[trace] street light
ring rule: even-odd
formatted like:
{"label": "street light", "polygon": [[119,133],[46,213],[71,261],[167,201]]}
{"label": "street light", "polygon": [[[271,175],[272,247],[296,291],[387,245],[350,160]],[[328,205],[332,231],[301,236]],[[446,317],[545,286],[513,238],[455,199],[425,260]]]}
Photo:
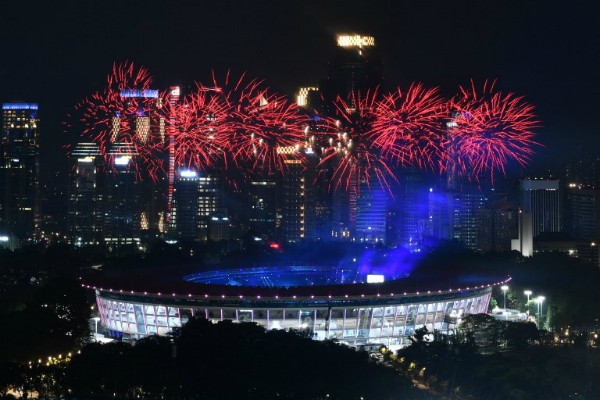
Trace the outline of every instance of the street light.
{"label": "street light", "polygon": [[525,290],[524,293],[527,297],[527,315],[529,315],[529,307],[530,297],[532,293],[532,291],[530,290]]}
{"label": "street light", "polygon": [[545,297],[543,296],[538,296],[535,300],[538,306],[538,326],[540,326],[542,316],[543,312],[543,306],[542,304],[545,299]]}
{"label": "street light", "polygon": [[504,285],[500,287],[503,292],[504,300],[504,310],[506,310],[506,294],[509,288],[507,285]]}

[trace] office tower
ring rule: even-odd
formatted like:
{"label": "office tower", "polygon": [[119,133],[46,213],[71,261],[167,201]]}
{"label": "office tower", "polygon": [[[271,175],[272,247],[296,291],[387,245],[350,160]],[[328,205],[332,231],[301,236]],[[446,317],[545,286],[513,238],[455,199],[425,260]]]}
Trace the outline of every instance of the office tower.
{"label": "office tower", "polygon": [[110,155],[111,164],[108,169],[105,188],[105,214],[103,231],[105,243],[111,250],[121,246],[136,245],[140,243],[141,227],[140,183],[136,178],[135,173],[136,169],[134,164],[138,161],[136,152],[131,144],[123,143],[119,144],[115,143],[112,147]]}
{"label": "office tower", "polygon": [[208,240],[209,236],[209,223],[212,216],[216,214],[218,210],[222,207],[222,195],[221,180],[218,174],[210,172],[211,173],[199,174],[198,179],[198,214],[199,240],[204,242]]}
{"label": "office tower", "polygon": [[226,210],[224,209],[220,209],[214,214],[210,217],[208,229],[209,231],[209,240],[216,242],[223,241],[229,241],[231,238],[231,222]]}
{"label": "office tower", "polygon": [[476,191],[464,191],[462,192],[439,190],[435,188],[430,188],[429,199],[429,220],[427,223],[427,229],[429,236],[433,239],[443,240],[454,239],[460,242],[466,247],[476,251],[480,250],[478,244],[479,227],[481,220],[481,215],[487,203],[487,197],[484,193]]}
{"label": "office tower", "polygon": [[277,181],[274,174],[265,172],[258,174],[251,179],[247,198],[248,202],[247,208],[249,228],[254,234],[272,236],[276,235],[277,221],[276,215],[277,205]]}
{"label": "office tower", "polygon": [[0,145],[0,234],[15,237],[18,242],[32,236],[40,221],[39,198],[39,130],[38,105],[31,103],[4,103],[2,107],[2,134]]}
{"label": "office tower", "polygon": [[104,207],[103,209],[103,177],[102,166],[103,162],[98,145],[94,143],[78,143],[70,154],[73,164],[68,196],[68,214],[67,221],[68,239],[70,243],[78,246],[95,245],[102,243]]}
{"label": "office tower", "polygon": [[324,108],[328,109],[338,95],[347,99],[351,93],[356,92],[365,93],[370,90],[375,90],[383,81],[381,63],[376,55],[375,40],[373,36],[349,35],[337,35],[337,44],[335,56],[329,63],[328,76],[320,82],[319,89],[322,95]]}
{"label": "office tower", "polygon": [[486,207],[488,199],[484,193],[476,191],[465,191],[463,192],[457,192],[453,193],[452,238],[457,240],[463,244],[468,248],[472,250],[479,251],[478,244],[478,237],[481,214],[482,210]]}
{"label": "office tower", "polygon": [[199,187],[200,185],[198,173],[191,170],[180,170],[174,183],[173,192],[173,200],[169,222],[172,226],[170,232],[174,233],[174,238],[180,240],[189,240],[193,241],[199,239]]}
{"label": "office tower", "polygon": [[517,205],[506,201],[496,201],[490,207],[486,207],[480,211],[480,220],[478,236],[478,249],[483,252],[492,251],[501,252],[511,250],[511,239],[518,236],[518,224],[519,214]]}
{"label": "office tower", "polygon": [[[171,212],[173,205],[173,197],[175,178],[175,137],[177,133],[176,129],[175,113],[171,113],[170,118],[168,136],[167,183],[168,186],[167,191],[167,209],[165,219],[167,224],[171,226],[175,226],[175,224],[171,224],[170,220],[171,218]],[[168,101],[172,109],[179,101],[181,93],[181,90],[179,86],[171,86]]]}
{"label": "office tower", "polygon": [[598,241],[600,238],[600,190],[584,188],[576,184],[570,184],[567,190],[568,219],[566,227],[572,238],[584,241]]}
{"label": "office tower", "polygon": [[442,189],[431,187],[429,191],[428,203],[429,213],[427,224],[427,235],[430,239],[437,240],[447,240],[452,238],[453,204],[453,200],[452,193]]}
{"label": "office tower", "polygon": [[429,187],[424,180],[422,174],[412,168],[406,170],[402,176],[399,187],[395,192],[396,220],[394,222],[396,226],[397,244],[407,249],[412,252],[417,252],[421,250],[424,238],[426,235],[426,228],[429,211],[428,203],[429,195]]}
{"label": "office tower", "polygon": [[534,238],[544,232],[558,232],[562,231],[562,204],[560,196],[559,181],[547,179],[524,179],[520,181],[520,209],[525,212],[530,213],[532,218],[532,230]]}
{"label": "office tower", "polygon": [[386,236],[387,203],[388,199],[386,189],[376,185],[368,186],[366,182],[361,182],[360,191],[358,196],[356,210],[355,239],[360,242],[377,243],[385,243]]}
{"label": "office tower", "polygon": [[[112,136],[107,146],[110,153],[119,154],[119,146],[130,146],[135,142],[136,148],[152,147],[158,145],[163,146],[167,139],[166,124],[163,114],[159,112],[163,105],[163,100],[158,90],[150,89],[126,89],[119,92],[126,108],[116,113],[112,118],[113,127]],[[138,195],[137,211],[141,214],[135,218],[140,221],[140,229],[146,235],[154,235],[159,233],[159,222],[165,219],[167,210],[169,183],[169,176],[150,176],[154,173],[146,169],[136,153],[136,159],[134,160]],[[124,128],[128,128],[129,132],[123,132]],[[132,109],[131,104],[137,105]],[[169,141],[169,150],[172,148]],[[169,158],[169,169],[171,163]]]}
{"label": "office tower", "polygon": [[305,233],[305,203],[306,199],[305,195],[307,186],[302,161],[300,157],[300,149],[293,146],[287,147],[280,147],[276,150],[280,156],[285,157],[284,163],[285,169],[282,173],[280,194],[281,204],[281,216],[280,233],[279,237],[284,241],[290,243],[297,243],[304,239]]}

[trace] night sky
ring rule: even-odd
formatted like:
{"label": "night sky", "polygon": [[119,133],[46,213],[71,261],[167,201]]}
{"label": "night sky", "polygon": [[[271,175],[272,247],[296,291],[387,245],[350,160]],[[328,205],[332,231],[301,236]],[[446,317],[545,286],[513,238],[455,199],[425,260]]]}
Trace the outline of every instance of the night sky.
{"label": "night sky", "polygon": [[578,146],[595,155],[600,140],[596,139],[600,89],[600,26],[591,5],[568,1],[442,1],[424,0],[379,2],[375,1],[154,1],[43,1],[8,1],[3,2],[0,17],[2,53],[0,65],[0,102],[22,100],[40,103],[42,123],[42,167],[64,156],[65,137],[61,123],[76,102],[101,86],[114,61],[130,60],[147,67],[154,76],[157,89],[175,83],[190,83],[195,80],[206,81],[212,68],[222,75],[227,69],[265,79],[275,91],[291,95],[298,86],[317,83],[325,74],[335,47],[335,34],[341,32],[375,35],[387,85],[405,85],[418,80],[429,86],[440,86],[446,96],[454,95],[459,84],[468,84],[469,80],[497,79],[499,88],[516,92],[535,105],[543,125],[537,138],[545,147],[539,149],[531,170],[553,164],[577,153]]}

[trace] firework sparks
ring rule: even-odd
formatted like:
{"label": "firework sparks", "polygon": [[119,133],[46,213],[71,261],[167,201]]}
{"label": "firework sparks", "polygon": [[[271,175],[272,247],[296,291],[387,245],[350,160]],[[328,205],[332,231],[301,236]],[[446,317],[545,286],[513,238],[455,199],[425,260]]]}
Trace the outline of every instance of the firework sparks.
{"label": "firework sparks", "polygon": [[337,132],[329,137],[327,146],[323,151],[322,167],[332,162],[334,166],[331,181],[332,186],[335,190],[341,188],[348,190],[363,182],[369,186],[374,177],[382,187],[390,191],[389,178],[396,179],[386,160],[374,144],[378,134],[373,130],[373,125],[376,118],[377,90],[373,92],[368,92],[363,97],[358,93],[353,93],[347,101],[339,97],[334,101],[338,120],[330,120],[330,127]]}
{"label": "firework sparks", "polygon": [[155,90],[150,89],[152,79],[146,68],[140,67],[135,67],[133,63],[126,62],[121,64],[114,64],[112,72],[108,75],[105,88],[91,95],[76,106],[76,111],[80,113],[80,121],[83,125],[81,136],[87,140],[97,143],[102,154],[108,160],[107,165],[112,165],[115,157],[137,157],[142,160],[143,169],[137,167],[137,163],[133,163],[138,179],[143,172],[153,179],[157,179],[157,172],[163,167],[157,153],[165,142],[164,121],[160,111],[163,101],[162,94]]}
{"label": "firework sparks", "polygon": [[505,94],[494,90],[494,84],[486,81],[481,91],[477,90],[472,81],[470,87],[460,87],[460,93],[450,102],[455,117],[451,123],[451,150],[456,152],[455,160],[459,172],[476,179],[485,174],[489,173],[493,182],[495,172],[506,173],[506,168],[509,162],[515,161],[522,166],[526,165],[533,153],[532,147],[539,144],[534,140],[534,129],[539,126],[539,122],[534,113],[534,106],[524,101],[522,97],[511,93]]}
{"label": "firework sparks", "polygon": [[181,166],[199,171],[216,166],[228,145],[228,128],[226,122],[231,110],[227,102],[217,93],[199,85],[196,90],[189,95],[180,103],[169,103],[167,112],[170,129],[174,136],[175,160],[176,165]]}
{"label": "firework sparks", "polygon": [[417,166],[418,168],[439,171],[444,168],[444,139],[445,135],[442,129],[442,122],[447,114],[447,107],[437,88],[427,89],[421,84],[413,84],[404,93],[398,88],[396,92],[383,97],[375,109],[375,119],[371,133],[372,144],[379,148],[384,156],[401,166]]}

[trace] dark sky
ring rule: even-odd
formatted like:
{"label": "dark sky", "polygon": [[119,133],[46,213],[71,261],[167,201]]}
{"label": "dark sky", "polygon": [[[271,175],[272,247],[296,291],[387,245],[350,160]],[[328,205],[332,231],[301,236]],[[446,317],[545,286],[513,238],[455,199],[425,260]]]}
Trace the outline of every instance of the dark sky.
{"label": "dark sky", "polygon": [[265,79],[277,91],[290,94],[300,85],[317,83],[324,74],[335,45],[335,33],[356,32],[375,36],[387,83],[404,85],[419,80],[429,86],[440,86],[446,95],[453,96],[459,84],[468,84],[470,77],[480,81],[486,78],[497,79],[499,88],[519,93],[536,106],[543,124],[537,139],[546,146],[539,150],[535,167],[574,152],[578,145],[593,153],[600,141],[596,139],[600,89],[600,24],[590,2],[520,0],[516,1],[472,0],[444,1],[440,0],[350,1],[235,1],[231,0],[157,1],[102,1],[98,0],[60,1],[26,1],[6,0],[0,13],[1,48],[0,65],[0,101],[22,100],[39,102],[41,107],[43,162],[47,163],[62,153],[61,146],[64,142],[61,123],[77,101],[101,86],[114,61],[130,60],[148,67],[160,88],[172,83],[206,79],[212,68],[221,73],[229,69]]}

